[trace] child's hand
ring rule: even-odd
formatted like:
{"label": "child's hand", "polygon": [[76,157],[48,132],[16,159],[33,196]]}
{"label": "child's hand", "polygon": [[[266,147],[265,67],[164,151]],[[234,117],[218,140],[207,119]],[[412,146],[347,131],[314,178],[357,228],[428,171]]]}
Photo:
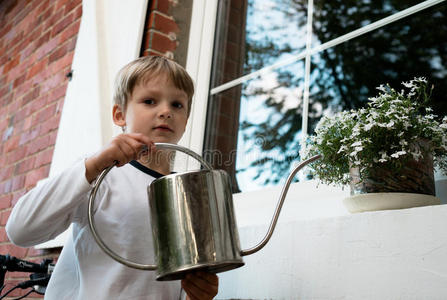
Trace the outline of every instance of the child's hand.
{"label": "child's hand", "polygon": [[187,294],[187,299],[194,300],[204,300],[213,299],[217,295],[218,291],[218,278],[215,274],[200,271],[196,272],[187,274],[185,278],[181,282],[183,288]]}
{"label": "child's hand", "polygon": [[117,162],[118,167],[122,166],[133,160],[139,159],[143,155],[155,150],[155,145],[149,138],[139,133],[129,133],[125,134],[121,134],[111,140],[112,141],[100,151],[85,161],[86,173],[86,178],[90,184],[103,170]]}

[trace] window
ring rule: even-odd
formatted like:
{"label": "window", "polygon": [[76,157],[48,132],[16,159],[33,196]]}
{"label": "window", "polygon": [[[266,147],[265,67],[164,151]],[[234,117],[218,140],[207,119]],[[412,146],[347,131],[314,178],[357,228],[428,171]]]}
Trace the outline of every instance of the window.
{"label": "window", "polygon": [[271,0],[267,1],[251,0],[240,1],[220,0],[218,4],[215,36],[203,153],[215,166],[226,170],[232,175],[234,192],[255,190],[284,183],[294,161],[299,161],[300,143],[307,134],[311,134],[322,115],[365,105],[368,98],[376,94],[376,87],[385,82],[398,88],[402,81],[407,81],[416,76],[424,76],[435,85],[433,97],[435,111],[439,116],[447,115],[447,106],[443,100],[447,90],[447,7],[446,1],[363,0],[359,1],[325,0]]}

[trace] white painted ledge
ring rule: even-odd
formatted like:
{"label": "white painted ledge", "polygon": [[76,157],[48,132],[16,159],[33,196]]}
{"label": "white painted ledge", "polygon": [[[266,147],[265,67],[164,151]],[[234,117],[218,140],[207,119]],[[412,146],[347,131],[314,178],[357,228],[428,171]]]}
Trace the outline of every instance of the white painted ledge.
{"label": "white painted ledge", "polygon": [[[372,212],[309,220],[305,219],[279,223],[270,243],[259,252],[244,258],[246,265],[241,268],[220,274],[220,285],[217,299],[378,299],[445,299],[447,292],[447,205],[438,205],[400,210]],[[257,244],[264,235],[268,225],[253,224],[239,227],[242,248],[246,249]]]}

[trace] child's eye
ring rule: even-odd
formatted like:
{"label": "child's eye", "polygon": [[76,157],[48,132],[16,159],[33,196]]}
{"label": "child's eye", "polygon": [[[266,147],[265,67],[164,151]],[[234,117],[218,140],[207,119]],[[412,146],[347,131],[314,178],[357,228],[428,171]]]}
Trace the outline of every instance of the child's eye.
{"label": "child's eye", "polygon": [[147,99],[143,101],[145,102],[143,103],[148,104],[153,104],[156,102],[152,99]]}
{"label": "child's eye", "polygon": [[183,108],[184,107],[182,103],[178,102],[173,102],[172,106],[176,108]]}

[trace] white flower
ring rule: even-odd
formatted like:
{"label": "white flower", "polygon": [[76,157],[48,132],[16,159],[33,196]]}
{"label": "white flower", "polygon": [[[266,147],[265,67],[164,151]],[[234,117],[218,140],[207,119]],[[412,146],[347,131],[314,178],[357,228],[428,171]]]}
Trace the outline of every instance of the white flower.
{"label": "white flower", "polygon": [[393,128],[394,124],[395,124],[393,120],[390,121],[390,122],[386,124],[386,127],[389,128]]}
{"label": "white flower", "polygon": [[347,147],[344,145],[342,145],[338,151],[337,153],[340,153],[345,151],[346,149],[347,151]]}
{"label": "white flower", "polygon": [[364,128],[366,131],[372,130],[371,129],[374,125],[374,123],[369,123],[365,125]]}
{"label": "white flower", "polygon": [[404,151],[398,151],[396,152],[392,154],[391,153],[391,157],[395,158],[399,158],[398,157],[406,154],[408,152]]}

